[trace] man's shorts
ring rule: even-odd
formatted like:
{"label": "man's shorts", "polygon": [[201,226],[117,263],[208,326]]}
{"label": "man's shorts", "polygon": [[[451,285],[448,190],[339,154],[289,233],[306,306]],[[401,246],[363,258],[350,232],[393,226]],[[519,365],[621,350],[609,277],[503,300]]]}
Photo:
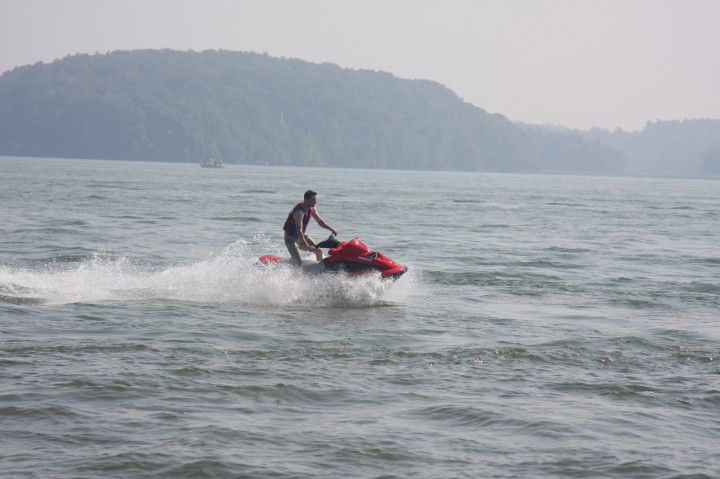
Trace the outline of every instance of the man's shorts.
{"label": "man's shorts", "polygon": [[[299,248],[299,238],[291,236],[285,232],[284,240],[286,246],[292,257],[300,257]],[[317,244],[313,239],[306,235],[305,237],[309,245],[314,246]]]}

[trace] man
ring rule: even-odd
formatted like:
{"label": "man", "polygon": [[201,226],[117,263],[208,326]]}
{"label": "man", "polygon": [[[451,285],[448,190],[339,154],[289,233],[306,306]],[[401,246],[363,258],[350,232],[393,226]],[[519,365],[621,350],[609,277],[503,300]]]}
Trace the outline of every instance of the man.
{"label": "man", "polygon": [[325,223],[323,219],[319,216],[315,207],[317,200],[317,193],[311,190],[307,190],[304,195],[304,201],[297,204],[290,212],[283,228],[285,232],[284,236],[285,244],[293,260],[300,266],[302,262],[298,248],[307,251],[314,252],[319,263],[323,258],[323,254],[322,250],[316,247],[316,242],[304,233],[311,218],[314,218],[321,227],[330,230],[334,236],[338,236],[339,232]]}

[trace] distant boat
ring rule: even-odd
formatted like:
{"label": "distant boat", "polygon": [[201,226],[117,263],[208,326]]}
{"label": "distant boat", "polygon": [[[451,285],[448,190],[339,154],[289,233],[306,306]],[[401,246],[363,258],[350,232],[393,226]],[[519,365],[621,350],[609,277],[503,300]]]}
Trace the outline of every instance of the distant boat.
{"label": "distant boat", "polygon": [[206,160],[200,163],[200,166],[204,168],[224,168],[224,162],[221,160],[215,160],[209,159],[211,160]]}

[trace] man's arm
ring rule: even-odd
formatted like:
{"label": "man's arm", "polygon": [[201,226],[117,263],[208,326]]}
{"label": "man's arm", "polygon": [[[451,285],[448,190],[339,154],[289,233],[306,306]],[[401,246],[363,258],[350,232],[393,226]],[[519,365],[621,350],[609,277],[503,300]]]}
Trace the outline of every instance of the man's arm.
{"label": "man's arm", "polygon": [[320,217],[316,210],[314,211],[313,212],[313,217],[321,227],[330,230],[334,236],[338,236],[339,235],[339,231],[326,224],[324,220]]}
{"label": "man's arm", "polygon": [[293,213],[293,218],[295,222],[297,234],[301,246],[309,247],[309,245],[303,231],[303,218],[304,216],[302,210],[298,210]]}

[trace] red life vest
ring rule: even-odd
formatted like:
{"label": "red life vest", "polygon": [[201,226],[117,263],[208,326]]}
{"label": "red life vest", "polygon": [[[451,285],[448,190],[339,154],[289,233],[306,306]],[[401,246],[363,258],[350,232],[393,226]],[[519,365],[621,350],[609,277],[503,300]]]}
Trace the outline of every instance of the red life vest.
{"label": "red life vest", "polygon": [[293,215],[297,210],[301,210],[304,212],[302,228],[302,232],[304,233],[311,218],[316,208],[311,207],[306,211],[304,207],[304,201],[296,205],[289,214],[283,228],[290,236],[296,237],[298,236],[297,227]]}

